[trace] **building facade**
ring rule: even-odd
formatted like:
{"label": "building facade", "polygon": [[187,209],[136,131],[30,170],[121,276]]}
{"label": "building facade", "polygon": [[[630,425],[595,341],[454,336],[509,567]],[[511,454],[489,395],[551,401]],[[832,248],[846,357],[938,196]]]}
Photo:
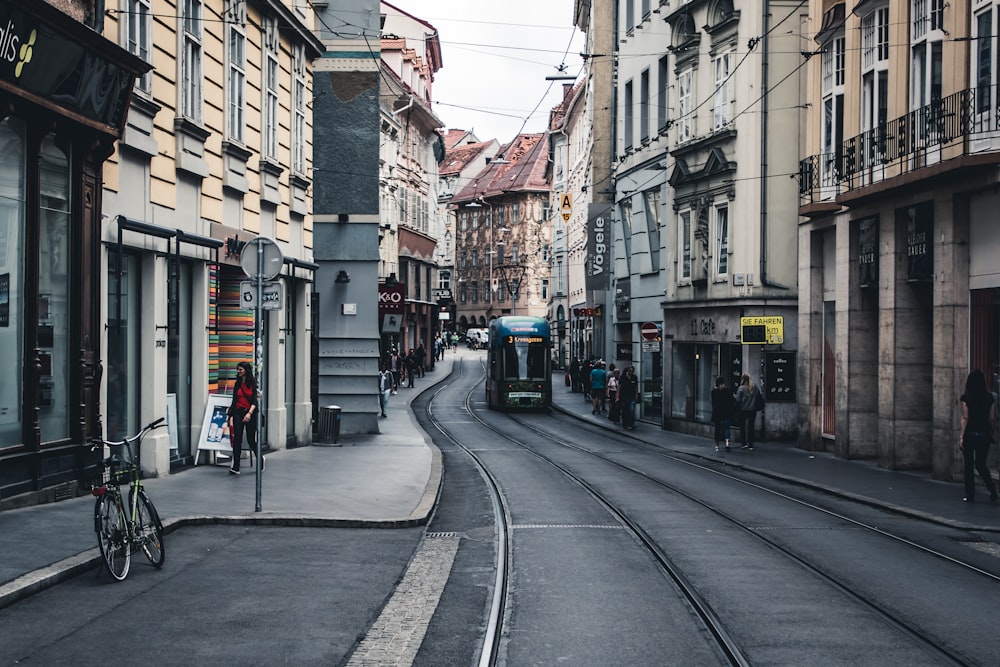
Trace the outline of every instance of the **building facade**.
{"label": "building facade", "polygon": [[[253,362],[261,379],[264,444],[274,450],[311,442],[314,419],[309,357],[314,264],[312,260],[312,62],[324,49],[312,32],[313,11],[300,3],[187,0],[177,18],[159,21],[155,16],[175,16],[174,6],[141,0],[120,0],[105,27],[105,34],[145,61],[164,63],[138,79],[125,133],[105,171],[102,239],[103,315],[107,322],[105,403],[108,436],[123,437],[160,415],[168,418],[168,429],[148,435],[143,445],[143,470],[148,474],[165,474],[172,468],[199,462],[199,454],[212,449],[202,430],[211,395],[231,393],[238,361]],[[255,354],[255,313],[246,304],[242,258],[246,244],[259,236],[273,241],[284,261],[271,272],[282,293],[278,310],[261,310],[261,354]],[[222,22],[205,20],[214,15],[226,17]]]}
{"label": "building facade", "polygon": [[57,6],[38,0],[27,0],[0,6],[3,48],[0,60],[0,182],[0,368],[7,379],[0,387],[0,509],[73,497],[97,471],[101,453],[91,454],[81,445],[102,434],[103,342],[106,336],[101,305],[104,298],[101,277],[102,187],[106,162],[124,133],[134,81],[148,72],[149,65],[101,35],[104,16],[86,2],[62,2]]}
{"label": "building facade", "polygon": [[800,167],[800,341],[798,384],[800,445],[847,458],[866,458],[888,469],[930,469],[935,479],[961,478],[958,399],[971,369],[982,369],[994,393],[998,388],[1000,354],[998,238],[991,223],[998,201],[998,27],[1000,4],[992,0],[951,3],[925,1],[848,3],[816,0],[810,3],[814,57],[808,62],[808,137]]}
{"label": "building facade", "polygon": [[[642,396],[640,416],[677,432],[710,433],[711,389],[720,374],[735,384],[744,372],[762,386],[769,401],[763,424],[767,437],[792,437],[796,423],[795,397],[775,370],[794,362],[797,345],[797,248],[793,240],[795,220],[794,192],[800,111],[799,41],[807,10],[801,3],[773,1],[737,7],[729,0],[674,3],[621,0],[616,3],[615,36],[614,207],[614,338],[637,368]],[[759,346],[742,339],[741,322],[743,317],[764,317],[784,323],[784,335]]]}
{"label": "building facade", "polygon": [[471,328],[484,328],[496,317],[515,314],[545,317],[548,309],[550,281],[551,230],[549,213],[551,189],[546,177],[547,143],[544,133],[518,135],[513,142],[502,147],[501,151],[474,180],[451,199],[457,210],[456,251],[456,324],[461,331]]}

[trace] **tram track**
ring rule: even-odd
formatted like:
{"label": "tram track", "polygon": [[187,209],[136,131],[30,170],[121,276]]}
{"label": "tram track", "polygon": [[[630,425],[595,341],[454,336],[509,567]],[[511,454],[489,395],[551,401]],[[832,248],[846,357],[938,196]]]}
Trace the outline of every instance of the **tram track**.
{"label": "tram track", "polygon": [[[481,418],[472,407],[472,396],[478,387],[474,384],[465,396],[465,411],[482,427],[493,432],[551,465],[586,491],[628,531],[636,542],[645,548],[666,577],[673,583],[696,614],[729,665],[746,666],[750,664],[737,643],[728,632],[722,620],[687,580],[682,571],[641,527],[578,475],[534,451],[524,443],[513,440]],[[427,405],[426,417],[442,435],[464,452],[472,460],[487,483],[492,501],[497,528],[497,551],[496,576],[483,644],[478,665],[482,667],[491,667],[496,664],[503,627],[504,611],[509,605],[508,594],[513,560],[510,551],[510,539],[511,521],[507,503],[498,481],[480,457],[438,421],[433,414],[434,399],[443,388],[436,392]],[[464,364],[460,369],[459,378],[464,371]]]}
{"label": "tram track", "polygon": [[[667,552],[636,518],[571,467],[540,451],[529,442],[536,437],[611,465],[625,473],[636,476],[706,510],[767,546],[871,614],[916,647],[936,664],[968,665],[981,663],[942,641],[872,597],[855,590],[849,582],[797,553],[769,535],[767,530],[750,524],[702,499],[643,470],[582,446],[561,434],[553,434],[533,425],[530,419],[509,413],[504,417],[532,434],[532,438],[515,437],[493,419],[487,420],[474,405],[473,396],[482,386],[476,381],[465,394],[461,411],[480,427],[493,433],[515,448],[529,453],[571,480],[602,506],[652,558],[664,576],[683,597],[726,662],[735,665],[752,664],[739,641],[732,636],[722,615],[709,603]],[[434,401],[442,387],[429,401],[426,410],[427,418],[442,435],[473,462],[488,486],[497,529],[496,576],[478,664],[482,667],[497,664],[511,602],[509,598],[513,567],[512,522],[509,506],[500,483],[476,449],[462,441],[466,437],[438,421],[434,413]],[[715,466],[695,462],[651,444],[623,437],[622,443],[664,459],[716,475],[849,525],[969,572],[994,583],[1000,581],[999,577],[976,566],[892,532],[720,470]],[[463,367],[451,385],[457,383],[467,370]]]}
{"label": "tram track", "polygon": [[[928,636],[924,630],[913,625],[876,601],[856,591],[847,583],[783,545],[780,541],[724,510],[678,487],[635,467],[581,446],[567,439],[542,430],[513,414],[507,414],[508,418],[523,428],[555,444],[591,456],[642,478],[702,507],[735,526],[815,575],[876,615],[887,624],[925,649],[927,653],[943,664],[960,665],[971,665],[966,657]],[[993,583],[1000,583],[1000,577],[974,565],[886,530],[728,473],[669,453],[653,445],[630,439],[628,444],[636,444],[644,450],[675,463],[695,468],[771,495],[901,544],[929,556],[978,575]],[[575,473],[544,454],[522,443],[518,443],[570,476],[576,477]],[[587,484],[590,491],[611,509],[613,503]],[[660,550],[654,541],[651,549]],[[638,526],[636,531],[645,534]]]}

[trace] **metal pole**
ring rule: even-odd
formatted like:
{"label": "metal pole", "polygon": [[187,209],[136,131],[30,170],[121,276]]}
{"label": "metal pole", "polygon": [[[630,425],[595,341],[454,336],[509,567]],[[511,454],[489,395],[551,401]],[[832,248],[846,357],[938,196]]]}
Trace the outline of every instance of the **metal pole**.
{"label": "metal pole", "polygon": [[[256,243],[257,254],[256,298],[255,315],[254,364],[257,375],[257,391],[262,394],[264,374],[263,353],[263,332],[262,321],[264,312],[262,308],[263,295],[264,247],[260,242]],[[256,455],[257,459],[256,478],[255,511],[262,512],[262,462],[261,451],[263,412],[260,404],[261,398],[258,397],[256,435]]]}

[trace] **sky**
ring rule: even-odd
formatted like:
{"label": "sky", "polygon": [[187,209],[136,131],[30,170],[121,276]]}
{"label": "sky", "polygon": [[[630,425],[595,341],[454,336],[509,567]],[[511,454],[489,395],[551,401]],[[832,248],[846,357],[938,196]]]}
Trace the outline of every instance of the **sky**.
{"label": "sky", "polygon": [[473,130],[480,140],[497,139],[500,144],[508,143],[520,132],[543,132],[547,127],[549,111],[561,101],[563,84],[573,81],[548,81],[545,76],[579,75],[583,65],[584,35],[572,25],[574,0],[387,0],[395,7],[432,25],[437,29],[441,44],[443,67],[436,73],[432,87],[433,110],[448,128]]}

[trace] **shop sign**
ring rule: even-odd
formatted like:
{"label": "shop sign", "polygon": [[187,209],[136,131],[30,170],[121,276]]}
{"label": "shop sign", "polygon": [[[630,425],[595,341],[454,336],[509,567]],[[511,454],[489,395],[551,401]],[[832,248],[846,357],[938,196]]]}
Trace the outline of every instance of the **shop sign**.
{"label": "shop sign", "polygon": [[391,285],[380,284],[378,287],[378,312],[380,317],[387,314],[403,314],[405,306],[405,284],[401,283]]}
{"label": "shop sign", "polygon": [[587,290],[608,290],[610,283],[609,277],[611,270],[611,204],[601,203],[588,205],[587,244],[587,254],[585,284]]}
{"label": "shop sign", "polygon": [[864,287],[877,285],[878,279],[878,250],[879,222],[878,216],[872,216],[859,221],[858,265],[859,269],[859,286]]}
{"label": "shop sign", "polygon": [[66,109],[107,125],[120,128],[124,123],[130,93],[136,74],[102,57],[77,40],[40,21],[38,17],[11,3],[0,3],[0,80]]}
{"label": "shop sign", "polygon": [[929,281],[933,279],[933,201],[919,204],[896,210],[897,226],[905,226],[907,262],[907,280],[911,282],[918,282]]}

